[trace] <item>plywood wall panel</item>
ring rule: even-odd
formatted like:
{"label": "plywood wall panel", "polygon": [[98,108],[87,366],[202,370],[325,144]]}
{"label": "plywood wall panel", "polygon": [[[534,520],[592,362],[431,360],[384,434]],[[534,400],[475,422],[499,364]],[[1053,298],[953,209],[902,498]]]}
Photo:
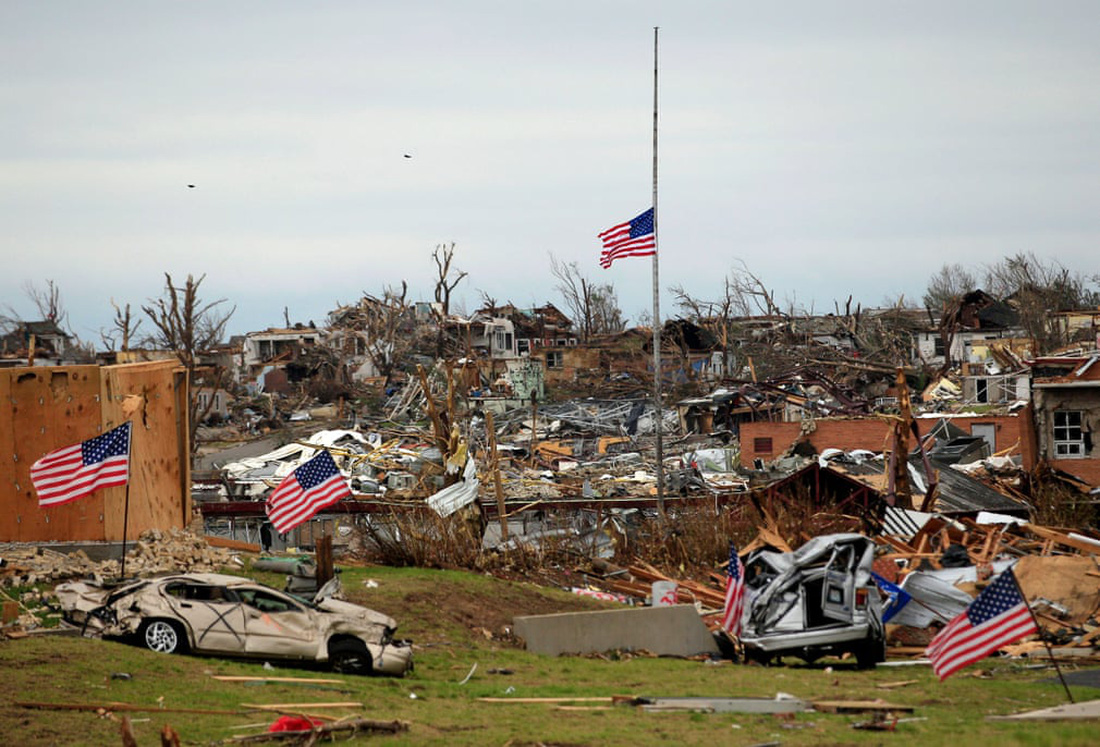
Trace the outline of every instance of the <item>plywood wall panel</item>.
{"label": "plywood wall panel", "polygon": [[180,437],[187,432],[181,425],[186,416],[180,406],[179,377],[179,364],[173,360],[104,367],[101,374],[101,394],[105,427],[116,427],[129,419],[133,424],[129,505],[127,518],[125,495],[113,496],[106,505],[106,532],[108,539],[122,540],[125,525],[127,539],[132,539],[149,529],[183,528],[190,520],[190,483],[188,471],[187,442]]}
{"label": "plywood wall panel", "polygon": [[12,449],[12,461],[9,474],[15,490],[10,507],[0,513],[0,537],[16,541],[95,541],[104,539],[103,504],[110,494],[123,488],[110,488],[74,502],[45,509],[40,508],[30,480],[30,468],[32,463],[49,452],[101,434],[99,368],[94,366],[24,368],[5,371]]}
{"label": "plywood wall panel", "polygon": [[50,451],[87,440],[127,420],[134,419],[134,437],[131,464],[129,539],[149,528],[167,529],[186,526],[190,518],[190,475],[184,409],[188,394],[186,375],[175,361],[105,367],[81,366],[0,369],[0,541],[37,542],[121,541],[127,487],[106,488],[69,504],[41,510],[30,480],[30,464]]}

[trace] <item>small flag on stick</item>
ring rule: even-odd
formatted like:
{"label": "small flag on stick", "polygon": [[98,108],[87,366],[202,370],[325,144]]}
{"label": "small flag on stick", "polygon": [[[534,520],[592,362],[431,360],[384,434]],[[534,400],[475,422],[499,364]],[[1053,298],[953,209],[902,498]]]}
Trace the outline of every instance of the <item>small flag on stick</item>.
{"label": "small flag on stick", "polygon": [[1002,573],[980,593],[971,604],[932,639],[926,651],[935,672],[941,681],[957,671],[1038,630],[1033,617],[1010,568]]}
{"label": "small flag on stick", "polygon": [[83,442],[50,452],[35,462],[30,471],[32,483],[39,499],[39,507],[46,508],[61,505],[89,495],[102,488],[124,485],[128,482],[132,422],[127,422],[103,434]]}
{"label": "small flag on stick", "polygon": [[727,571],[727,579],[723,618],[720,626],[732,637],[738,637],[741,632],[741,621],[744,604],[744,569],[740,561],[735,545],[730,543],[730,556]]}
{"label": "small flag on stick", "polygon": [[313,517],[319,510],[351,496],[351,491],[328,451],[322,451],[300,466],[284,479],[268,498],[266,504],[266,512],[271,523],[279,533],[284,533]]}

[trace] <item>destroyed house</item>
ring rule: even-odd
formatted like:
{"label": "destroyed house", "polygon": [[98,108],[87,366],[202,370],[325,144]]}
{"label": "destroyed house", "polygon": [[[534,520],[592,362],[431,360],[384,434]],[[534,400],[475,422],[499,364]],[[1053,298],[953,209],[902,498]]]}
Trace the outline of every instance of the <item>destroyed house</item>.
{"label": "destroyed house", "polygon": [[319,344],[323,338],[323,332],[314,328],[299,325],[294,328],[284,329],[270,328],[263,331],[249,333],[245,336],[242,353],[245,366],[250,369],[263,364],[280,362],[284,363],[294,358],[302,349]]}
{"label": "destroyed house", "polygon": [[[616,333],[594,336],[586,342],[567,347],[535,349],[530,356],[544,363],[547,383],[551,385],[569,383],[598,385],[602,383],[623,383],[625,388],[648,386],[653,377],[652,332],[649,328],[637,327]],[[689,380],[699,380],[709,368],[710,350],[701,352],[680,344],[664,336],[662,340],[662,380],[668,385]]]}
{"label": "destroyed house", "polygon": [[1030,370],[1027,364],[1033,345],[1030,339],[1009,338],[971,345],[971,354],[975,361],[963,361],[962,366],[962,398],[965,403],[988,404],[1030,400]]}
{"label": "destroyed house", "polygon": [[995,404],[1029,400],[1031,395],[1029,375],[1026,370],[1003,373],[997,368],[991,368],[977,374],[972,373],[962,378],[962,398],[964,402],[978,404]]}
{"label": "destroyed house", "polygon": [[469,331],[469,346],[481,357],[497,360],[504,360],[518,357],[516,342],[515,326],[511,319],[503,317],[490,315],[479,312],[473,315],[467,323]]}
{"label": "destroyed house", "polygon": [[760,420],[770,420],[778,417],[784,406],[782,402],[751,392],[720,390],[706,396],[683,399],[676,403],[681,431],[685,434],[720,435],[729,434],[734,436],[739,435],[742,423]]}
{"label": "destroyed house", "polygon": [[[706,325],[700,325],[685,319],[672,319],[666,321],[661,331],[662,375],[663,379],[672,383],[683,383],[689,381],[712,381],[721,377],[728,368],[726,357],[718,347],[718,340],[714,333]],[[665,361],[674,361],[677,368],[670,370]],[[652,349],[651,341],[647,341],[647,351]]]}
{"label": "destroyed house", "polygon": [[1100,440],[1094,436],[1100,429],[1100,353],[1085,357],[1055,357],[1039,358],[1032,362],[1032,388],[1039,455],[1054,467],[1077,477],[1094,486],[1100,485]]}
{"label": "destroyed house", "polygon": [[[935,483],[932,505],[922,508],[933,478],[926,473],[922,460],[912,458],[908,464],[909,485],[910,493],[908,505],[898,496],[893,498],[898,508],[914,510],[926,510],[953,516],[973,516],[982,511],[998,513],[1028,518],[1029,508],[1026,504],[990,487],[979,480],[946,465],[933,463]],[[890,485],[887,460],[881,456],[869,458],[853,458],[847,455],[839,455],[828,460],[824,469],[844,475],[869,487],[880,501],[890,503],[896,487]]]}
{"label": "destroyed house", "polygon": [[243,356],[243,335],[233,339],[228,343],[216,345],[209,349],[199,353],[198,358],[199,371],[216,372],[221,378],[223,384],[234,383],[239,383],[242,375],[241,364]]}
{"label": "destroyed house", "polygon": [[296,379],[287,369],[310,351],[320,346],[325,338],[325,333],[311,326],[299,324],[292,328],[271,328],[261,331],[247,333],[243,339],[238,357],[239,367],[226,367],[227,371],[239,370],[240,379],[249,387],[261,391],[286,394],[291,391],[290,382]]}
{"label": "destroyed house", "polygon": [[71,345],[71,336],[60,328],[54,321],[18,322],[9,333],[0,337],[0,361],[7,360],[12,365],[24,366],[30,360],[35,360],[38,364],[57,365],[69,357]]}
{"label": "destroyed house", "polygon": [[1091,342],[1100,349],[1100,334],[1100,309],[1088,309],[1086,310],[1078,310],[1049,312],[1047,316],[1048,321],[1052,328],[1058,332],[1058,338],[1070,342]]}
{"label": "destroyed house", "polygon": [[515,337],[516,355],[531,355],[538,347],[567,347],[577,345],[577,339],[572,320],[551,303],[547,303],[542,306],[523,309],[510,304],[483,311],[497,317],[506,319],[512,322]]}
{"label": "destroyed house", "polygon": [[964,363],[982,363],[990,358],[988,341],[1025,338],[1027,334],[1020,325],[1017,312],[1009,305],[996,299],[982,291],[976,290],[965,295],[957,308],[949,312],[946,318],[917,332],[916,362],[923,362],[929,365],[941,365],[950,357],[950,361]]}

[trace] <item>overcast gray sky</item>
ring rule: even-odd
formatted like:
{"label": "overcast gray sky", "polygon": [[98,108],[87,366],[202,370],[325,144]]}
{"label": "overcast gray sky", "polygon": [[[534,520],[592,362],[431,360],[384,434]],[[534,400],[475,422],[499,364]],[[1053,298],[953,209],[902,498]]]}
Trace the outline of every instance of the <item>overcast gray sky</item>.
{"label": "overcast gray sky", "polygon": [[431,298],[434,246],[455,241],[455,265],[470,274],[456,292],[465,311],[475,310],[481,290],[503,302],[559,304],[548,256],[578,263],[595,280],[613,282],[628,317],[651,308],[651,260],[627,259],[601,270],[596,233],[647,208],[651,200],[653,26],[660,26],[660,258],[662,317],[676,313],[668,286],[680,284],[704,299],[718,296],[725,274],[741,260],[784,300],[825,312],[850,295],[870,306],[901,293],[918,301],[929,277],[947,262],[976,268],[1026,250],[1088,275],[1100,271],[1100,2],[830,2],[513,2],[88,1],[4,0],[0,6],[0,216],[6,270],[0,274],[0,301],[33,318],[22,285],[57,281],[77,335],[95,340],[111,318],[110,298],[136,306],[160,292],[164,275],[206,274],[205,298],[226,297],[238,306],[232,333],[281,325],[286,305],[293,321],[322,321],[330,308],[406,279],[413,298]]}

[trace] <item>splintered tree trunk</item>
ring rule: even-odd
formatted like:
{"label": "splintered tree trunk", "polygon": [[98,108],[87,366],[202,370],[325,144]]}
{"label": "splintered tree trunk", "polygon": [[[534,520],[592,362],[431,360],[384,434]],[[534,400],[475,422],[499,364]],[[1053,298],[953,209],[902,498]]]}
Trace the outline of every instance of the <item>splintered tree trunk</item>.
{"label": "splintered tree trunk", "polygon": [[908,470],[909,434],[912,417],[909,391],[903,369],[898,368],[896,379],[898,394],[900,416],[893,426],[893,448],[890,461],[892,489],[889,494],[895,499],[895,504],[907,509],[913,508]]}

